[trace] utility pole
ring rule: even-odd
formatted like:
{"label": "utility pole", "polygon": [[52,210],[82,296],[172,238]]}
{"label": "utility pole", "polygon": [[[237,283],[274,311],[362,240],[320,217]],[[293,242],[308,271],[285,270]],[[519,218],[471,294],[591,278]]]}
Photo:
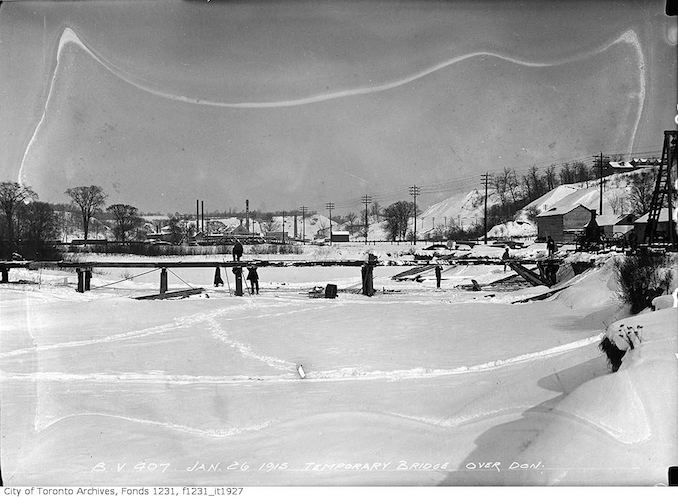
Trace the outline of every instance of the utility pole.
{"label": "utility pole", "polygon": [[306,206],[302,206],[298,209],[302,212],[302,241],[304,245],[305,243],[305,216],[308,208]]}
{"label": "utility pole", "polygon": [[332,211],[336,205],[332,202],[327,202],[326,204],[326,208],[327,208],[329,212],[330,230],[330,245],[332,245]]}
{"label": "utility pole", "polygon": [[414,185],[409,187],[409,194],[413,197],[414,203],[414,225],[413,242],[416,246],[417,238],[417,229],[416,231],[417,223],[417,208],[416,199],[419,194],[420,196],[420,187]]}
{"label": "utility pole", "polygon": [[283,211],[282,214],[282,243],[284,246],[285,240],[285,211]]}
{"label": "utility pole", "polygon": [[487,208],[488,188],[489,182],[491,175],[487,172],[481,175],[481,179],[484,183],[485,188],[484,207],[484,244],[487,244]]}
{"label": "utility pole", "polygon": [[199,234],[200,228],[200,208],[199,210],[200,204],[200,200],[196,198],[196,224],[195,235]]}
{"label": "utility pole", "polygon": [[596,160],[599,171],[600,192],[599,207],[599,215],[603,215],[603,165],[604,161],[609,160],[609,157],[603,155],[602,151],[599,156],[594,156],[595,161]]}
{"label": "utility pole", "polygon": [[365,244],[367,244],[368,234],[368,206],[372,201],[372,197],[366,194],[362,196],[362,202],[365,206]]}

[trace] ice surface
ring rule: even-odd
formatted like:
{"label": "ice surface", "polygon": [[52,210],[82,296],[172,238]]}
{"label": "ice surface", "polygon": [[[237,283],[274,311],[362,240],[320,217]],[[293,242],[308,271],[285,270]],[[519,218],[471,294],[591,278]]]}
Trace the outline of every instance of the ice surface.
{"label": "ice surface", "polygon": [[[378,267],[374,288],[392,290],[369,298],[344,291],[336,300],[309,299],[304,290],[320,282],[359,283],[359,268],[265,268],[261,296],[236,298],[223,289],[208,289],[209,297],[167,301],[137,301],[127,297],[156,287],[156,277],[83,294],[75,294],[69,273],[41,273],[41,285],[8,285],[0,289],[3,476],[11,485],[58,484],[427,484],[616,482],[613,467],[629,466],[628,481],[650,482],[659,477],[653,464],[667,462],[670,451],[675,451],[675,428],[664,414],[676,397],[675,382],[665,381],[656,389],[654,377],[675,378],[675,363],[667,360],[675,345],[673,308],[630,318],[629,324],[646,323],[646,341],[627,358],[619,373],[611,375],[597,345],[605,329],[624,313],[614,298],[610,266],[602,261],[596,269],[572,279],[571,286],[546,301],[515,305],[485,292],[468,292],[452,288],[457,279],[491,280],[501,266],[452,267],[444,272],[443,290],[435,290],[433,281],[396,283],[389,278],[402,267]],[[189,283],[202,284],[213,276],[209,270],[186,270],[182,275]],[[118,278],[117,270],[94,276],[98,285]],[[473,469],[479,461],[499,463],[491,472]],[[302,363],[308,377],[301,381],[295,369]],[[531,469],[509,469],[515,462],[536,466]],[[601,457],[606,463],[593,465],[592,457]],[[28,270],[21,278],[36,278]]]}

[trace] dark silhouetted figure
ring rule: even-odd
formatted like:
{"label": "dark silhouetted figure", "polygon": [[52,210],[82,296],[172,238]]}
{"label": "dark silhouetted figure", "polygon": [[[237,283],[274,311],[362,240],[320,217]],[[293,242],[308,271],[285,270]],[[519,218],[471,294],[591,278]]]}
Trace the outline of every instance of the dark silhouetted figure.
{"label": "dark silhouetted figure", "polygon": [[373,271],[374,265],[370,264],[364,264],[361,269],[362,281],[362,294],[368,296],[373,296],[375,292],[373,285]]}
{"label": "dark silhouetted figure", "polygon": [[505,272],[507,268],[508,260],[510,259],[509,248],[507,247],[504,252],[502,256],[502,260],[504,263],[504,272]]}
{"label": "dark silhouetted figure", "polygon": [[243,296],[242,281],[242,267],[238,266],[234,267],[233,266],[232,272],[234,273],[235,277],[235,295],[238,296]]}
{"label": "dark silhouetted figure", "polygon": [[591,209],[591,218],[588,224],[586,225],[584,230],[585,242],[587,249],[593,248],[600,243],[600,229],[597,223],[596,218],[596,211]]}
{"label": "dark silhouetted figure", "polygon": [[437,289],[441,287],[441,281],[442,269],[440,265],[436,265],[435,269],[435,273]]}
{"label": "dark silhouetted figure", "polygon": [[249,266],[248,271],[247,280],[249,280],[251,285],[251,293],[254,294],[256,290],[257,296],[259,293],[259,277],[257,272],[257,268],[254,266]]}
{"label": "dark silhouetted figure", "polygon": [[236,240],[235,244],[232,251],[233,255],[233,260],[236,261],[240,261],[241,258],[243,254],[243,246],[239,240]]}
{"label": "dark silhouetted figure", "polygon": [[556,249],[556,245],[555,242],[550,235],[549,235],[547,239],[547,243],[548,257],[552,257],[554,254]]}
{"label": "dark silhouetted figure", "polygon": [[225,285],[224,284],[223,280],[221,277],[220,268],[216,267],[215,271],[214,280],[214,286],[216,287]]}

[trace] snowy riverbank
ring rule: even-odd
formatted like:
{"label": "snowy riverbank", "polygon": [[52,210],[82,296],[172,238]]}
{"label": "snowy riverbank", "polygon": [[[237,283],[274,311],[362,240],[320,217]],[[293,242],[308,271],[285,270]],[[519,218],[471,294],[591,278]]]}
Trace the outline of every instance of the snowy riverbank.
{"label": "snowy riverbank", "polygon": [[[128,297],[157,288],[157,273],[83,294],[73,292],[74,274],[42,270],[39,283],[2,285],[0,360],[2,392],[3,477],[9,485],[58,484],[175,484],[304,485],[401,484],[618,483],[620,466],[628,483],[660,483],[676,446],[674,417],[677,389],[675,381],[676,309],[669,308],[629,318],[614,296],[615,284],[609,262],[601,260],[596,268],[573,279],[570,287],[543,301],[511,305],[521,292],[468,292],[454,288],[453,273],[437,291],[433,281],[395,283],[390,277],[403,267],[386,266],[375,269],[375,287],[390,290],[370,298],[342,292],[337,300],[309,299],[303,291],[319,283],[338,282],[346,288],[360,281],[359,268],[262,269],[262,296],[233,298],[226,289],[208,289],[208,294],[175,301],[137,301]],[[612,374],[597,345],[603,335],[621,320],[630,326],[645,325],[642,345],[628,353],[619,372]],[[210,282],[212,271],[180,273],[188,283]],[[93,285],[112,283],[121,275],[116,271],[94,274]],[[501,266],[476,267],[474,278],[491,280]],[[300,380],[295,369],[302,362],[308,378]],[[23,279],[37,278],[38,272],[17,273]],[[657,377],[668,379],[654,389]]]}

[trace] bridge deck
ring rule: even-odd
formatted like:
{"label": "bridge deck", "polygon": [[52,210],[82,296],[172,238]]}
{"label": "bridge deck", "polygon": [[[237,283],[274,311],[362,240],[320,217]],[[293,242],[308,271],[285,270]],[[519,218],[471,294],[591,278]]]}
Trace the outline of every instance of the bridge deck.
{"label": "bridge deck", "polygon": [[345,260],[311,261],[255,260],[228,261],[220,260],[207,260],[205,261],[91,261],[84,261],[80,262],[70,261],[61,261],[53,264],[59,267],[72,267],[89,268],[98,267],[121,268],[133,267],[140,268],[202,268],[225,267],[246,267],[252,265],[259,267],[296,267],[319,266],[362,266],[366,261],[358,260]]}
{"label": "bridge deck", "polygon": [[30,261],[0,261],[0,268],[4,268],[8,269],[15,268],[23,268],[28,267],[32,264],[31,263]]}
{"label": "bridge deck", "polygon": [[[217,259],[205,260],[185,261],[179,260],[107,261],[103,260],[81,261],[0,261],[0,268],[27,268],[31,269],[50,268],[93,268],[97,267],[116,268],[196,268],[225,267],[245,267],[249,265],[254,265],[260,267],[307,267],[319,266],[323,267],[338,266],[361,266],[367,262],[363,260],[320,260],[316,261],[300,260],[271,260],[251,259],[236,261]],[[407,261],[398,265],[424,267],[439,264],[503,265],[505,261],[498,259],[472,258],[459,258],[434,261]],[[512,259],[509,261],[520,264],[535,264],[542,262],[562,263],[562,259],[550,258],[552,259]],[[374,265],[386,265],[382,262],[378,262]]]}

